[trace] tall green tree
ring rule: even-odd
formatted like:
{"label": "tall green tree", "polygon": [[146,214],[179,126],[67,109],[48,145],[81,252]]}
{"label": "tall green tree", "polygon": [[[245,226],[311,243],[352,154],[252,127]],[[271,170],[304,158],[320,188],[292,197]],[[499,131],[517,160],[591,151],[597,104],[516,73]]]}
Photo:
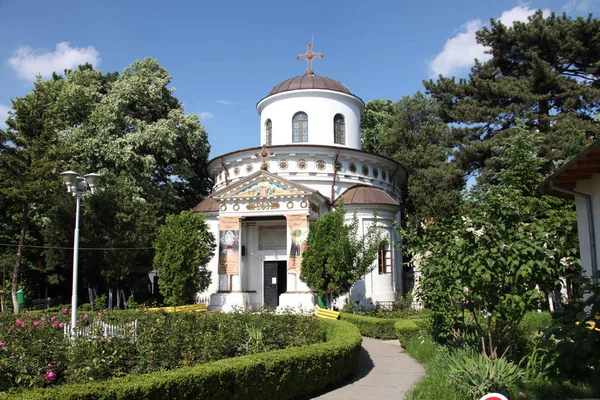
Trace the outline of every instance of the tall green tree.
{"label": "tall green tree", "polygon": [[484,172],[497,167],[488,163],[493,148],[503,143],[518,119],[526,120],[531,132],[540,131],[542,140],[538,151],[540,156],[548,160],[547,169],[553,165],[553,161],[566,159],[578,152],[586,142],[600,135],[600,125],[594,119],[600,108],[600,21],[592,16],[573,19],[565,14],[559,16],[553,13],[545,19],[541,10],[530,16],[527,22],[515,22],[510,28],[492,18],[490,27],[486,27],[476,34],[477,42],[487,47],[492,59],[484,62],[476,61],[468,78],[441,77],[424,82],[427,93],[440,102],[442,119],[450,125],[454,138],[461,144],[455,158],[466,170]]}
{"label": "tall green tree", "polygon": [[45,201],[58,186],[56,179],[62,160],[61,148],[58,144],[57,132],[64,127],[57,104],[57,98],[62,88],[62,81],[44,81],[38,78],[32,91],[25,96],[12,101],[13,111],[9,113],[6,130],[0,132],[0,194],[3,203],[19,214],[9,218],[18,225],[6,223],[2,228],[8,234],[17,231],[15,239],[17,245],[12,274],[11,293],[14,313],[19,313],[17,294],[22,263],[24,259],[24,246],[31,220],[39,218],[44,209]]}
{"label": "tall green tree", "polygon": [[155,249],[154,267],[159,270],[159,287],[166,303],[170,305],[177,305],[193,303],[196,293],[207,288],[211,280],[210,272],[205,265],[210,261],[214,254],[216,242],[202,214],[184,211],[179,214],[167,216],[165,225],[159,228],[154,245]]}
{"label": "tall green tree", "polygon": [[409,174],[407,184],[403,189],[402,213],[406,222],[414,224],[418,221],[428,218],[440,219],[456,214],[461,198],[460,192],[464,185],[464,172],[458,164],[452,160],[453,144],[449,129],[440,116],[439,104],[434,100],[419,92],[411,96],[406,96],[397,102],[378,100],[367,103],[361,123],[361,133],[363,141],[363,149],[391,158],[403,165]]}
{"label": "tall green tree", "polygon": [[479,183],[469,191],[459,217],[442,222],[424,223],[424,230],[406,229],[403,236],[414,266],[421,276],[417,284],[419,296],[433,313],[437,334],[442,337],[451,333],[471,331],[479,336],[476,345],[484,338],[486,354],[501,354],[514,338],[518,325],[526,312],[542,308],[548,296],[559,284],[559,277],[578,278],[581,271],[579,263],[576,218],[572,205],[560,199],[539,195],[536,190],[544,177],[542,172],[545,160],[537,156],[537,146],[543,135],[518,127],[512,133],[512,137],[504,146],[495,149],[499,169],[489,181]]}
{"label": "tall green tree", "polygon": [[374,268],[374,263],[378,251],[385,242],[381,229],[375,221],[362,236],[358,234],[358,220],[355,215],[350,223],[345,223],[345,211],[341,202],[333,212],[327,213],[311,224],[307,240],[307,248],[303,253],[302,265],[300,279],[326,299],[328,307],[331,307],[333,300],[341,295],[348,293],[352,286]]}

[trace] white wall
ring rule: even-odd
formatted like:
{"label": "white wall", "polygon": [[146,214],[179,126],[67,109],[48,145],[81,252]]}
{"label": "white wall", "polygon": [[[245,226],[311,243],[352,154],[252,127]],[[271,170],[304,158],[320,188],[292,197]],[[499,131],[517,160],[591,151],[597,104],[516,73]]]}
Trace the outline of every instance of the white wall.
{"label": "white wall", "polygon": [[[591,250],[588,221],[586,200],[581,197],[575,197],[580,248],[580,254],[583,268],[588,276],[592,276],[592,265]],[[576,191],[591,195],[592,212],[593,216],[593,222],[595,229],[596,258],[598,266],[600,263],[600,174],[595,174],[588,180],[580,180],[575,187]]]}
{"label": "white wall", "polygon": [[[292,117],[298,112],[305,112],[308,116],[308,141],[300,144],[332,145],[357,149],[361,149],[360,132],[360,117],[363,106],[361,101],[354,96],[339,92],[314,89],[305,89],[295,91],[285,92],[271,96],[261,101],[257,107],[261,118],[261,145],[266,143],[266,122],[269,118],[272,122],[272,145],[294,144],[292,140]],[[341,114],[345,117],[346,145],[334,144],[334,118],[335,114]]]}

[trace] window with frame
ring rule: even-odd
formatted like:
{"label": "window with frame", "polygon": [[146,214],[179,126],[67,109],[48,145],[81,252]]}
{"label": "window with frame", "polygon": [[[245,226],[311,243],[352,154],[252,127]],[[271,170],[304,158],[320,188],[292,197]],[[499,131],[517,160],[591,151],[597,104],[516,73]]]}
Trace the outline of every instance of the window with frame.
{"label": "window with frame", "polygon": [[308,142],[308,115],[304,112],[297,112],[293,117],[292,125],[293,143],[302,142]]}
{"label": "window with frame", "polygon": [[334,143],[336,144],[340,144],[344,145],[345,143],[345,120],[344,116],[340,114],[336,114],[334,118]]}
{"label": "window with frame", "polygon": [[267,119],[265,123],[265,127],[266,135],[265,143],[268,147],[269,146],[272,144],[272,121],[269,119]]}
{"label": "window with frame", "polygon": [[389,244],[385,244],[379,249],[378,258],[378,264],[379,274],[391,274],[393,265],[393,255],[391,246]]}

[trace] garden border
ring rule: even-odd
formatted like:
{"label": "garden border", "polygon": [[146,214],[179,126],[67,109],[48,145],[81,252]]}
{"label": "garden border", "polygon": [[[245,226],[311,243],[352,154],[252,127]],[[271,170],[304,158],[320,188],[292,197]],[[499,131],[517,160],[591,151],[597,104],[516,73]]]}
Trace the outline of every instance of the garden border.
{"label": "garden border", "polygon": [[341,381],[356,372],[362,340],[359,330],[348,322],[322,320],[326,333],[326,342],[301,347],[284,349],[255,355],[243,356],[185,368],[148,374],[134,375],[97,383],[65,385],[47,389],[37,389],[8,395],[4,398],[17,399],[158,399],[198,399],[202,398],[244,400],[272,398],[289,399],[317,392],[333,384]]}
{"label": "garden border", "polygon": [[367,337],[379,339],[399,339],[401,343],[405,343],[412,335],[420,330],[419,325],[426,320],[422,318],[383,318],[359,315],[348,313],[340,313],[340,319],[351,323],[357,327],[362,335]]}

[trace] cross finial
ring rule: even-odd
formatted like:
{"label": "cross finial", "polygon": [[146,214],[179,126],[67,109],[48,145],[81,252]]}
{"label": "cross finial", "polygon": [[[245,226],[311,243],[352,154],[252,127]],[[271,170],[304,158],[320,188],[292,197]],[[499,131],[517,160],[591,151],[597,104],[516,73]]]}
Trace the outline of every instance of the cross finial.
{"label": "cross finial", "polygon": [[307,61],[307,70],[305,74],[306,75],[315,75],[313,71],[312,70],[312,62],[313,58],[320,58],[324,57],[324,53],[314,53],[312,49],[312,43],[309,43],[307,47],[307,52],[304,54],[300,54],[296,56],[298,60],[302,59],[306,59]]}
{"label": "cross finial", "polygon": [[273,151],[269,151],[266,145],[267,144],[263,144],[261,152],[260,152],[255,153],[256,158],[260,156],[262,159],[261,167],[259,167],[263,170],[268,170],[269,166],[269,164],[267,161],[267,157],[275,155]]}

